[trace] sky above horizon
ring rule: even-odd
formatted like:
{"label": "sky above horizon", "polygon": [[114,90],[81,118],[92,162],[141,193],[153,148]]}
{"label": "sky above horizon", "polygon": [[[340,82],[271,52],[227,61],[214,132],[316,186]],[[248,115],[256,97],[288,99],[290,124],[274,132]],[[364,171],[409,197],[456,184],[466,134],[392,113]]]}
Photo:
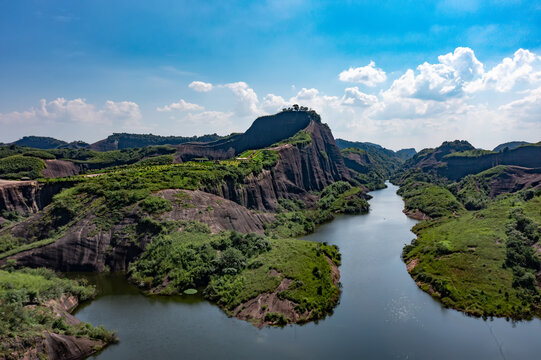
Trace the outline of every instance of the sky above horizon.
{"label": "sky above horizon", "polygon": [[216,133],[223,135],[246,130],[256,117],[275,112],[294,103],[314,108],[330,126],[336,138],[377,143],[391,149],[435,147],[447,140],[469,140],[474,146],[491,149],[501,143],[514,140],[541,141],[541,3],[537,1],[503,0],[377,1],[310,1],[306,0],[244,1],[72,1],[0,1],[0,142],[12,142],[26,135],[50,136],[67,141],[80,140],[93,143],[114,132],[126,132],[186,136]]}

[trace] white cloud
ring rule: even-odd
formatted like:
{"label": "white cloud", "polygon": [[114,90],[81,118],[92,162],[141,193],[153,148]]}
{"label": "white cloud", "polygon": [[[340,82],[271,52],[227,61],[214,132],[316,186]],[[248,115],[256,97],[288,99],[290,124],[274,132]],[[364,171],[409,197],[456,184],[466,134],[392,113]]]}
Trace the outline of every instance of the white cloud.
{"label": "white cloud", "polygon": [[347,70],[342,71],[339,75],[339,80],[344,82],[348,82],[359,83],[372,87],[376,86],[379,83],[386,81],[387,77],[385,72],[381,69],[375,67],[375,62],[371,61],[367,66],[355,68],[351,67]]}
{"label": "white cloud", "polygon": [[189,87],[195,91],[198,92],[208,92],[212,90],[213,89],[213,85],[211,83],[207,83],[200,81],[193,81],[193,82],[189,84]]}
{"label": "white cloud", "polygon": [[504,58],[502,62],[497,65],[489,71],[481,78],[469,84],[465,89],[469,92],[473,92],[493,89],[499,92],[506,92],[511,90],[516,84],[520,82],[528,84],[535,83],[541,80],[541,58],[528,50],[520,49],[514,53],[513,58],[508,57]]}
{"label": "white cloud", "polygon": [[[521,99],[513,101],[507,104],[501,106],[497,109],[504,112],[510,117],[512,117],[526,121],[529,121],[541,123],[541,87],[540,87],[529,92],[526,96]],[[541,136],[541,133],[538,135]]]}
{"label": "white cloud", "polygon": [[[5,136],[14,137],[32,134],[41,134],[49,136],[56,136],[60,133],[70,133],[68,139],[78,136],[85,136],[87,131],[97,132],[104,134],[111,131],[143,131],[148,128],[141,123],[142,115],[138,104],[128,101],[117,102],[109,100],[100,108],[80,98],[69,100],[62,98],[49,101],[42,99],[38,106],[22,111],[15,111],[8,113],[0,113],[0,124]],[[13,141],[13,139],[6,139],[6,141]]]}
{"label": "white cloud", "polygon": [[184,111],[200,111],[204,110],[204,107],[197,104],[187,102],[183,99],[180,99],[178,102],[170,104],[160,108],[160,107],[156,108],[157,111],[162,112],[169,112],[173,110]]}
{"label": "white cloud", "polygon": [[237,100],[237,107],[236,111],[237,115],[242,116],[251,116],[260,114],[260,110],[258,106],[259,102],[258,97],[254,90],[248,86],[248,84],[244,82],[227,83],[224,86],[232,91],[235,96]]}
{"label": "white cloud", "polygon": [[52,121],[70,123],[103,124],[110,124],[117,120],[124,120],[128,119],[137,120],[141,120],[141,113],[139,107],[136,103],[127,101],[116,102],[108,100],[105,104],[102,109],[98,109],[93,105],[80,98],[71,100],[67,100],[64,98],[58,98],[49,102],[44,99],[41,100],[38,107],[33,107],[22,112],[13,112],[5,114],[0,114],[0,122],[4,124],[27,122],[48,122]]}
{"label": "white cloud", "polygon": [[351,105],[363,107],[367,107],[376,104],[378,100],[377,96],[364,93],[359,91],[358,87],[354,87],[345,89],[345,94],[343,98],[343,103],[347,105]]}
{"label": "white cloud", "polygon": [[264,112],[271,113],[277,112],[284,107],[288,105],[288,104],[284,99],[283,97],[272,94],[267,94],[263,99],[262,103],[261,104],[261,108]]}
{"label": "white cloud", "polygon": [[461,97],[464,93],[463,89],[467,82],[478,79],[483,75],[483,64],[478,61],[473,51],[468,48],[458,47],[453,53],[449,53],[438,57],[439,63],[433,64],[426,62],[417,67],[417,75],[413,70],[409,69],[399,79],[395,80],[389,89],[384,92],[383,96],[389,98],[413,98],[427,100],[444,101],[453,97]]}

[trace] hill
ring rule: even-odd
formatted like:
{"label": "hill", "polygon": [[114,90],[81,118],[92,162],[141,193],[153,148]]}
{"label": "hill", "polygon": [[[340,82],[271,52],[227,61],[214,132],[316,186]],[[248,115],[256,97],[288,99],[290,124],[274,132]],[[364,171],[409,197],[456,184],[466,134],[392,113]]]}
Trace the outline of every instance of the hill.
{"label": "hill", "polygon": [[403,170],[420,168],[423,172],[429,173],[446,178],[450,180],[458,180],[470,174],[475,174],[491,168],[498,165],[509,165],[530,168],[534,168],[541,167],[541,143],[520,146],[512,150],[497,152],[476,149],[466,141],[455,140],[451,142],[445,142],[440,146],[434,149],[424,149],[405,162]]}
{"label": "hill", "polygon": [[52,149],[61,146],[67,145],[67,142],[49,137],[31,136],[26,136],[12,143],[19,146],[29,147],[39,149]]}
{"label": "hill", "polygon": [[511,150],[523,145],[527,145],[531,143],[523,141],[511,141],[513,142],[509,142],[501,144],[497,146],[493,149],[494,152],[498,152],[502,151],[506,148],[508,148],[510,150]]}
{"label": "hill", "polygon": [[98,151],[105,151],[118,150],[132,148],[136,148],[159,145],[176,145],[187,142],[205,142],[214,141],[222,138],[216,134],[212,134],[208,135],[187,137],[177,136],[162,136],[150,134],[139,134],[119,133],[115,133],[104,139],[90,145],[90,149]]}

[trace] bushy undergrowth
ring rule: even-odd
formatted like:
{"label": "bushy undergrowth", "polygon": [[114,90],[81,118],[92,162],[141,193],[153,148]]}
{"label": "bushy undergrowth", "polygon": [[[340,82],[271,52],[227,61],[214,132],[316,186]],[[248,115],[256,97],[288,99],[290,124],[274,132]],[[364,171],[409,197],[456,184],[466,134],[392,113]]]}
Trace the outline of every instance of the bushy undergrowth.
{"label": "bushy undergrowth", "polygon": [[422,182],[416,182],[412,181],[400,188],[398,194],[404,198],[405,204],[405,208],[409,210],[418,210],[427,215],[433,218],[450,215],[464,210],[462,205],[449,190],[440,186]]}
{"label": "bushy undergrowth", "polygon": [[36,341],[40,339],[43,331],[47,331],[62,334],[86,337],[107,342],[115,341],[115,335],[102,327],[94,327],[90,324],[82,323],[78,325],[69,325],[46,304],[50,300],[59,299],[61,295],[66,294],[74,296],[81,300],[87,299],[94,295],[95,289],[79,281],[64,279],[59,278],[53,271],[45,269],[23,269],[17,270],[0,270],[0,357],[10,358],[13,351],[23,349],[27,350],[35,346]]}
{"label": "bushy undergrowth", "polygon": [[529,318],[535,315],[539,316],[541,309],[541,298],[535,275],[540,268],[540,260],[532,246],[539,243],[541,214],[541,196],[527,195],[523,192],[498,198],[488,204],[486,210],[462,212],[459,217],[448,217],[422,222],[415,226],[414,230],[418,237],[411,244],[404,247],[403,257],[406,262],[416,261],[417,265],[411,270],[411,275],[420,283],[422,288],[441,300],[443,304],[480,316],[505,316],[515,318]]}
{"label": "bushy undergrowth", "polygon": [[45,167],[44,161],[38,158],[34,157],[19,155],[5,157],[0,159],[0,178],[11,179],[19,179],[26,177],[33,179],[41,177],[41,172]]}

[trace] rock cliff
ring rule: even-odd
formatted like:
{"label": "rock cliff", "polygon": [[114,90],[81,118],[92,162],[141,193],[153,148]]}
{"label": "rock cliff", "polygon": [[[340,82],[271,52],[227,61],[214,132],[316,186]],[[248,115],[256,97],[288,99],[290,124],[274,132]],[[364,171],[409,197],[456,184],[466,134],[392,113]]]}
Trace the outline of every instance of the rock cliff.
{"label": "rock cliff", "polygon": [[40,184],[36,181],[14,181],[0,180],[0,220],[3,214],[11,212],[16,213],[23,216],[27,216],[37,212],[42,209],[50,203],[54,195],[70,185],[66,182],[60,182],[48,184]]}
{"label": "rock cliff", "polygon": [[180,146],[176,158],[180,161],[201,157],[216,159],[229,158],[247,149],[256,149],[265,147],[292,136],[301,130],[305,130],[312,140],[307,144],[284,144],[269,149],[278,152],[278,161],[272,169],[263,170],[258,176],[251,175],[240,184],[232,180],[226,181],[219,187],[205,188],[203,190],[223,197],[251,209],[276,211],[279,199],[301,199],[311,203],[315,197],[310,195],[309,191],[320,191],[325,187],[337,181],[350,179],[349,173],[329,127],[321,122],[316,113],[300,112],[285,112],[257,119],[246,133],[238,136],[231,143],[219,142],[203,144],[188,144]]}
{"label": "rock cliff", "polygon": [[[100,229],[96,222],[96,216],[91,212],[71,226],[59,239],[52,243],[41,247],[18,253],[10,258],[16,259],[19,266],[38,267],[47,267],[62,271],[126,271],[130,262],[143,251],[147,243],[151,241],[153,233],[141,230],[138,237],[133,236],[143,214],[135,207],[132,212],[123,218],[121,222],[106,230]],[[208,224],[212,231],[233,230],[245,233],[263,233],[265,223],[271,222],[275,217],[271,214],[262,214],[253,212],[231,201],[200,191],[178,190],[165,190],[156,194],[172,202],[172,210],[159,216],[160,220],[196,220]],[[42,214],[39,213],[13,227],[10,231],[15,237],[30,238],[29,231],[40,224]],[[44,232],[41,237],[46,238],[49,234]]]}

